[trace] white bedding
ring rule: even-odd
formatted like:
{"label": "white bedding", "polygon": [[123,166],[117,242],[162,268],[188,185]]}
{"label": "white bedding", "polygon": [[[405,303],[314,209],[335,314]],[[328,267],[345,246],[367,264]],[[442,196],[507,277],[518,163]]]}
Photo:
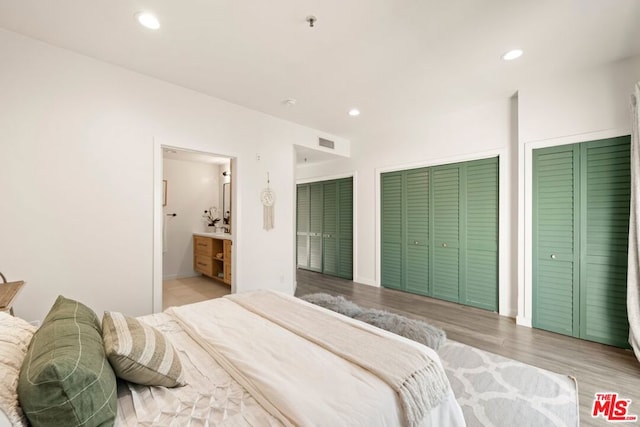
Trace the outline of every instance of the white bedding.
{"label": "white bedding", "polygon": [[140,317],[139,319],[161,330],[178,351],[183,365],[187,386],[171,389],[160,387],[148,387],[122,382],[118,382],[118,411],[115,425],[131,427],[136,426],[226,426],[278,426],[282,425],[258,404],[245,389],[232,379],[220,365],[205,352],[203,348],[188,335],[172,317],[165,313]]}
{"label": "white bedding", "polygon": [[[224,298],[223,298],[171,309],[166,313],[141,318],[165,332],[178,350],[186,372],[188,386],[175,389],[122,385],[119,391],[119,411],[117,425],[131,426],[136,425],[242,425],[265,426],[285,425],[358,426],[402,426],[403,415],[397,394],[383,381],[368,371],[290,332]],[[427,413],[420,426],[457,426],[465,425],[460,408],[451,391],[443,402]],[[383,331],[391,341],[400,340],[419,347],[440,362],[436,353],[424,346]],[[352,321],[327,310],[328,315]],[[214,358],[209,352],[219,353]]]}

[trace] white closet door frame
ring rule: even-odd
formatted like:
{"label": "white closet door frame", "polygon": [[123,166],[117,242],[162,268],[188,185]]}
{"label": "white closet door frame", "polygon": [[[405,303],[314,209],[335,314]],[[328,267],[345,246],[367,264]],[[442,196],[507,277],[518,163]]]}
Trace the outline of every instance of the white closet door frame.
{"label": "white closet door frame", "polygon": [[375,257],[376,261],[375,268],[375,281],[372,285],[381,287],[381,223],[380,219],[381,199],[380,195],[381,187],[381,173],[443,165],[483,159],[494,157],[498,157],[499,167],[499,218],[510,218],[509,222],[500,220],[498,229],[499,239],[499,248],[498,261],[499,265],[498,278],[498,292],[499,296],[498,309],[501,316],[516,317],[516,312],[511,309],[510,300],[514,290],[509,277],[510,272],[508,258],[509,251],[514,250],[511,244],[511,222],[517,219],[511,217],[511,211],[507,203],[508,186],[510,185],[509,164],[509,158],[512,162],[516,162],[516,153],[512,152],[510,156],[507,149],[501,148],[486,151],[419,162],[408,163],[375,169]]}
{"label": "white closet door frame", "polygon": [[533,306],[532,308],[533,290],[532,276],[533,272],[532,260],[533,254],[532,218],[533,208],[533,150],[543,148],[618,137],[630,134],[630,128],[618,128],[542,140],[523,142],[518,158],[518,209],[519,215],[518,230],[518,312],[516,319],[518,325],[532,327]]}

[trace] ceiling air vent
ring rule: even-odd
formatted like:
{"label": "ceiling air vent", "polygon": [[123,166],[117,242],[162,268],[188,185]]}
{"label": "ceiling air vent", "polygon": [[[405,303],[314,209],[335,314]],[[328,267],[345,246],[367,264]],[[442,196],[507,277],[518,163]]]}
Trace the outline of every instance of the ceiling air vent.
{"label": "ceiling air vent", "polygon": [[334,149],[335,147],[335,142],[321,137],[319,137],[319,146],[326,147],[324,148]]}

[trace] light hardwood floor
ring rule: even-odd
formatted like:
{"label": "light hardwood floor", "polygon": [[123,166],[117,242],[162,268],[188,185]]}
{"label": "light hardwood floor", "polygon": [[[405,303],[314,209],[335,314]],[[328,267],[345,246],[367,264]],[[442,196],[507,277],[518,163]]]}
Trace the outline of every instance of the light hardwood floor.
{"label": "light hardwood floor", "polygon": [[640,416],[640,364],[631,351],[582,340],[536,329],[515,325],[516,320],[483,310],[393,290],[368,286],[345,280],[298,269],[296,296],[319,292],[340,295],[364,307],[382,309],[425,321],[446,331],[448,338],[541,368],[575,377],[578,383],[581,426],[596,426],[611,425],[601,418],[592,419],[591,412],[595,392],[618,392],[621,397],[632,400],[629,413]]}
{"label": "light hardwood floor", "polygon": [[173,306],[178,306],[214,298],[218,298],[230,293],[230,286],[205,276],[196,276],[187,278],[170,280],[163,281],[163,309]]}

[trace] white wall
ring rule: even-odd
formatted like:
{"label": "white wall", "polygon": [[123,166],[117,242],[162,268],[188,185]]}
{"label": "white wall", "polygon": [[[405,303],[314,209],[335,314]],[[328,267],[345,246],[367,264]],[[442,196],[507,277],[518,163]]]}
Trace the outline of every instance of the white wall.
{"label": "white wall", "polygon": [[633,90],[633,84],[640,79],[640,56],[623,60],[587,70],[583,73],[542,81],[519,89],[519,139],[521,144],[575,135],[580,135],[614,129],[630,129],[630,96]]}
{"label": "white wall", "polygon": [[589,69],[579,74],[539,82],[522,88],[519,92],[519,106],[520,152],[518,162],[520,196],[519,200],[520,224],[518,232],[519,236],[518,323],[530,326],[532,315],[532,251],[531,244],[532,178],[531,174],[532,150],[537,148],[595,140],[630,134],[631,125],[630,98],[635,82],[640,81],[640,56]]}
{"label": "white wall", "polygon": [[[237,291],[268,287],[292,293],[294,284],[294,144],[315,147],[319,132],[36,41],[5,30],[0,30],[2,62],[0,69],[0,202],[0,268],[10,280],[24,279],[27,284],[15,303],[16,314],[29,320],[42,319],[59,293],[84,302],[99,314],[104,310],[119,310],[134,316],[151,313],[153,301],[154,193],[156,142],[234,157],[234,197],[236,221],[234,225],[234,284]],[[271,172],[271,186],[278,196],[275,212],[275,230],[263,231],[259,195],[266,182],[266,172]],[[349,153],[349,142],[331,135],[339,150]]]}
{"label": "white wall", "polygon": [[354,228],[354,280],[358,282],[378,286],[380,282],[379,265],[379,176],[381,172],[393,170],[463,161],[500,155],[501,169],[501,193],[503,205],[501,209],[501,265],[505,266],[501,272],[500,313],[515,316],[516,305],[515,280],[517,272],[513,264],[517,260],[514,254],[517,243],[515,229],[515,219],[512,213],[517,201],[515,160],[517,156],[517,136],[515,115],[516,103],[510,98],[453,113],[423,118],[391,140],[386,136],[372,136],[367,140],[353,140],[351,159],[299,166],[296,171],[296,180],[301,181],[352,173],[357,176],[354,191],[356,213]]}
{"label": "white wall", "polygon": [[[167,246],[163,250],[163,276],[165,280],[198,275],[193,269],[193,241],[192,236],[194,231],[204,231],[206,222],[202,217],[204,210],[208,210],[212,206],[218,208],[218,212],[222,211],[219,188],[221,188],[223,176],[219,173],[220,166],[209,163],[170,159],[164,159],[163,166],[164,179],[167,180],[168,190],[167,204],[163,209],[163,213],[166,224],[166,236]],[[175,217],[166,215],[177,213]]]}

